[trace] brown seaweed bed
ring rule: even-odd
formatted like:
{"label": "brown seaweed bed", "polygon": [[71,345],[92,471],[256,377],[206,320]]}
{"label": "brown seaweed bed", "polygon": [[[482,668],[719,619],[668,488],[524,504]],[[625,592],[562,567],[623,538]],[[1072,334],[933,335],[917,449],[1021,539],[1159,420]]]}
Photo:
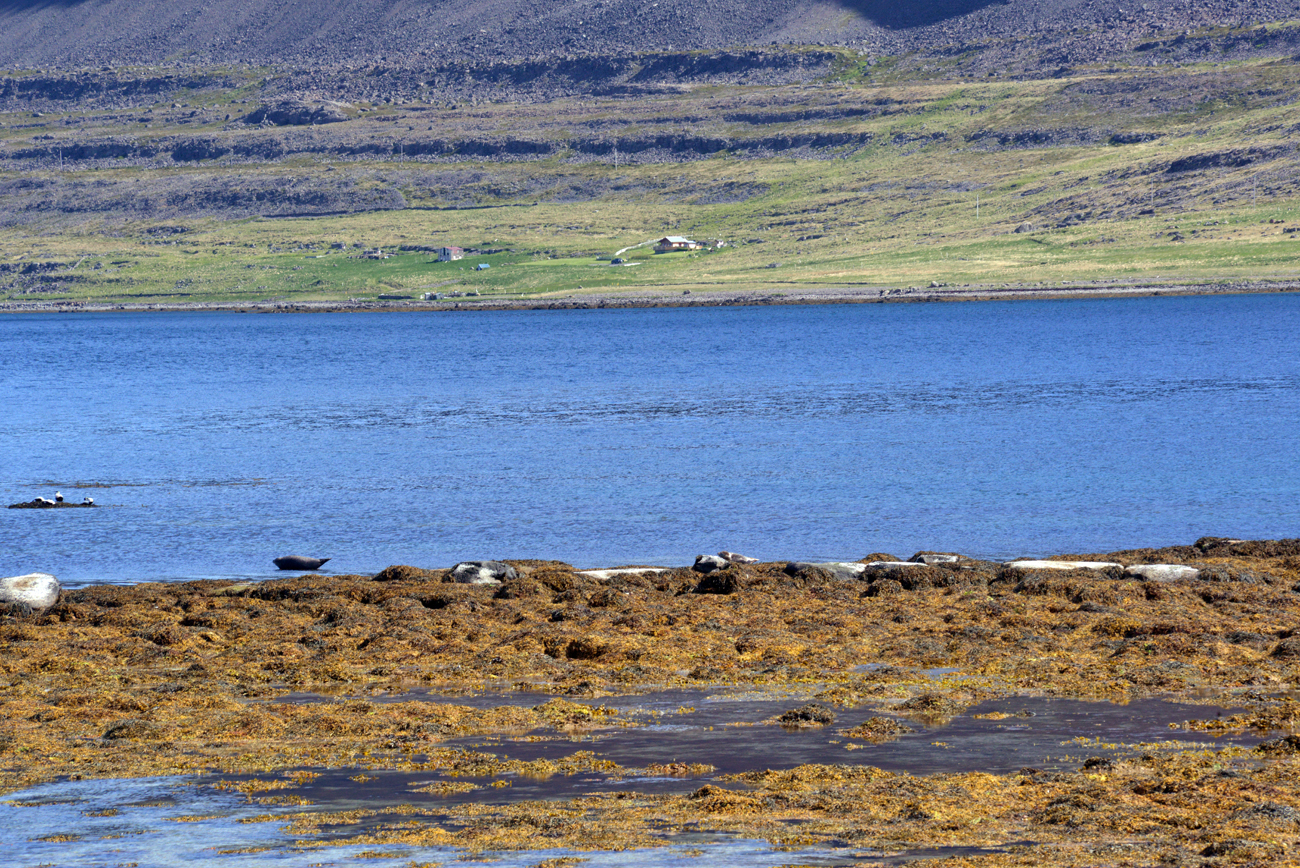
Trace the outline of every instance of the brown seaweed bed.
{"label": "brown seaweed bed", "polygon": [[[132,786],[181,786],[196,807],[216,798],[245,806],[239,828],[273,824],[277,837],[229,845],[228,856],[296,847],[382,861],[421,853],[437,862],[482,859],[501,865],[707,864],[1180,865],[1300,865],[1300,700],[1300,542],[1204,539],[1191,546],[1071,556],[1076,559],[1197,565],[1200,579],[1132,581],[1116,569],[1032,570],[971,560],[840,578],[816,568],[783,571],[784,564],[734,565],[705,577],[686,569],[592,578],[558,562],[510,561],[520,575],[499,586],[455,584],[447,570],[394,566],[372,577],[310,574],[252,584],[217,581],[88,587],[66,592],[48,612],[0,618],[0,788],[10,794],[0,827],[25,828],[40,846],[64,846],[127,833],[95,831]],[[65,827],[22,821],[76,802]],[[185,818],[198,824],[233,810],[228,806]]]}

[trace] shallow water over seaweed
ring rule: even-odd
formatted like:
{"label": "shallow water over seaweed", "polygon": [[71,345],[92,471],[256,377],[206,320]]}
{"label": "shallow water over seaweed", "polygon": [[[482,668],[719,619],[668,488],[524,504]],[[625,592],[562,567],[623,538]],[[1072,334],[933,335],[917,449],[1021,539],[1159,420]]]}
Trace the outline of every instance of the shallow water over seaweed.
{"label": "shallow water over seaweed", "polygon": [[[330,843],[408,814],[438,821],[440,807],[469,803],[497,804],[628,790],[644,793],[687,793],[715,774],[759,768],[788,768],[803,763],[851,763],[913,773],[979,771],[1002,773],[1030,765],[1045,770],[1077,768],[1085,758],[1181,747],[1256,744],[1258,737],[1236,734],[1217,739],[1170,730],[1169,724],[1226,713],[1225,708],[1150,698],[1125,704],[1021,696],[982,703],[943,723],[926,724],[900,716],[919,731],[886,743],[847,752],[845,745],[856,741],[836,733],[879,711],[844,709],[833,726],[792,731],[763,722],[803,700],[797,697],[734,695],[684,690],[598,700],[632,717],[662,722],[545,741],[504,738],[449,742],[514,758],[558,757],[582,749],[631,767],[672,760],[713,762],[720,770],[704,777],[584,774],[536,779],[507,774],[505,789],[487,785],[491,779],[468,779],[479,786],[467,792],[439,792],[427,785],[443,778],[436,773],[346,769],[321,770],[298,786],[275,792],[309,800],[312,807],[267,805],[213,786],[217,779],[171,778],[58,782],[10,795],[0,805],[0,839],[10,842],[9,864],[85,866],[190,864],[220,857],[222,864],[249,868],[310,863],[325,866],[352,864],[365,853],[367,865],[398,866],[417,859],[520,868],[548,859],[580,855],[584,865],[671,868],[682,865],[723,864],[752,868],[786,865],[894,865],[918,859],[997,851],[953,847],[889,853],[850,847],[776,849],[767,843],[714,832],[663,832],[662,847],[613,853],[539,850],[472,855],[456,848],[384,844],[381,848]],[[394,808],[399,813],[364,816],[308,837],[288,831],[288,815],[300,811],[374,811]],[[475,696],[475,704],[537,700],[533,694]],[[466,703],[468,698],[413,695],[390,698]]]}
{"label": "shallow water over seaweed", "polygon": [[1300,518],[1300,464],[1276,459],[1300,451],[1300,408],[1300,295],[1261,295],[1053,302],[375,315],[203,314],[5,315],[0,323],[0,499],[9,504],[61,490],[70,501],[92,496],[94,510],[0,510],[0,575],[47,570],[70,582],[266,577],[279,554],[331,557],[329,571],[371,574],[393,562],[437,567],[478,558],[557,558],[582,566],[690,563],[694,555],[726,548],[764,559],[853,560],[873,551],[959,550],[975,556],[1002,557],[1186,543],[1206,534],[1261,538],[1293,535]]}
{"label": "shallow water over seaweed", "polygon": [[[518,760],[556,759],[584,749],[631,769],[674,762],[712,764],[721,775],[758,769],[786,769],[801,765],[846,763],[914,774],[977,772],[1004,774],[1029,766],[1047,770],[1074,767],[1086,757],[1111,755],[1137,743],[1189,747],[1253,746],[1263,739],[1249,732],[1215,736],[1178,729],[1184,721],[1228,716],[1242,709],[1228,706],[1196,704],[1165,698],[1142,698],[1123,703],[1027,696],[982,701],[946,719],[917,717],[887,704],[848,708],[825,705],[837,714],[833,724],[786,728],[773,722],[783,713],[809,702],[808,696],[675,690],[636,696],[614,696],[578,702],[618,709],[621,719],[637,722],[636,726],[606,728],[569,736],[527,734],[446,741],[444,746],[461,746]],[[375,702],[419,699],[486,706],[508,703],[534,705],[541,701],[535,694],[488,694],[476,697],[445,697],[415,693],[370,698]],[[913,730],[881,743],[873,743],[845,732],[879,715],[894,719]],[[553,791],[554,783],[524,783],[530,798],[572,795]],[[667,779],[664,788],[680,790],[685,784]],[[645,789],[644,778],[637,778],[637,789]]]}
{"label": "shallow water over seaweed", "polygon": [[235,868],[312,865],[321,868],[362,864],[379,868],[408,868],[413,860],[451,863],[468,868],[531,868],[544,860],[577,857],[589,868],[679,868],[723,864],[740,868],[774,868],[797,859],[801,865],[898,865],[914,859],[992,851],[975,848],[929,848],[915,851],[887,853],[859,848],[775,848],[767,843],[719,833],[664,835],[664,847],[608,852],[559,849],[471,854],[456,847],[329,845],[327,841],[305,842],[273,819],[294,809],[268,807],[179,778],[146,778],[129,780],[58,782],[14,794],[0,804],[0,840],[6,841],[6,864],[19,868],[56,864],[65,868],[106,868],[128,864],[143,868],[218,863]]}

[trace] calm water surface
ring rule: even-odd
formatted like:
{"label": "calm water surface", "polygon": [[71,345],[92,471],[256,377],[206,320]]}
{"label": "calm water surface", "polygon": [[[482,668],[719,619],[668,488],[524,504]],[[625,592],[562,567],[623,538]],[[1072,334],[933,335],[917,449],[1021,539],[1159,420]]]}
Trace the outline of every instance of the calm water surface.
{"label": "calm water surface", "polygon": [[443,567],[464,559],[545,557],[589,567],[633,563],[682,564],[725,547],[764,559],[856,559],[875,551],[955,550],[988,558],[1188,543],[1200,536],[1300,536],[1300,295],[1048,302],[485,313],[262,315],[200,313],[0,316],[0,499],[8,504],[61,490],[69,501],[93,496],[97,510],[0,510],[0,576],[40,569],[71,583],[270,575],[272,557],[292,553],[332,558],[330,571],[369,573],[395,563]]}

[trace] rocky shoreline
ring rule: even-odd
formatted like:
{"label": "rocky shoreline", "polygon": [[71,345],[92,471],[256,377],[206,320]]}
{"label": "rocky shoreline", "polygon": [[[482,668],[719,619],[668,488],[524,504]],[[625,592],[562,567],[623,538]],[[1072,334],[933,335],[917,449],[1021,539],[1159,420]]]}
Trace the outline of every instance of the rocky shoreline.
{"label": "rocky shoreline", "polygon": [[1090,286],[1009,285],[913,287],[800,287],[732,292],[721,289],[683,291],[672,287],[651,294],[639,287],[636,294],[567,294],[563,296],[506,297],[464,297],[437,301],[395,300],[200,302],[98,302],[94,301],[0,302],[0,313],[206,312],[270,313],[573,310],[637,308],[997,301],[1004,300],[1049,300],[1237,294],[1288,293],[1300,291],[1299,281],[1242,280],[1181,284],[1116,281]]}
{"label": "rocky shoreline", "polygon": [[[436,568],[394,565],[373,576],[308,573],[258,582],[202,581],[65,589],[52,605],[17,607],[1,617],[0,792],[55,780],[192,774],[273,805],[295,805],[296,834],[361,822],[363,830],[330,842],[454,844],[468,851],[664,847],[666,830],[742,835],[784,845],[878,849],[975,848],[943,865],[1099,865],[1191,864],[1294,864],[1300,797],[1293,785],[1300,768],[1300,540],[1248,541],[1207,537],[1188,545],[995,564],[946,552],[919,552],[907,560],[877,551],[851,563],[749,562],[739,555],[701,557],[693,568],[630,566],[587,572],[557,561],[483,561]],[[851,752],[910,738],[934,741],[956,717],[998,730],[1024,697],[1080,697],[1121,702],[1160,696],[1239,710],[1189,714],[1174,726],[1197,741],[1106,743],[1105,732],[1080,731],[1074,760],[1012,772],[885,772]],[[686,689],[786,698],[779,716],[722,721],[740,741],[788,730],[816,733],[842,762],[723,772],[708,763],[679,763],[667,741],[659,756],[634,769],[603,756],[602,735],[690,717],[693,707],[666,714],[636,706],[636,696]],[[411,773],[440,803],[399,812],[402,823],[370,822],[390,809],[350,809],[346,817],[314,805],[310,782],[328,770],[344,770],[359,787],[388,773]],[[522,801],[507,797],[513,781],[567,775],[605,776],[609,792]],[[519,759],[517,747],[553,744],[552,759]],[[969,709],[999,698],[1007,710],[970,716]],[[1225,732],[1245,740],[1203,743]]]}

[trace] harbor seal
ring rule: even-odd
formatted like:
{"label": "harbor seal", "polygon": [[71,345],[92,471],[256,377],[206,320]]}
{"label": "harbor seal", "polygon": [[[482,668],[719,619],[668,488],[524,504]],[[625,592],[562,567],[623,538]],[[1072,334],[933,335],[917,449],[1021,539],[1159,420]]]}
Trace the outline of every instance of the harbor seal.
{"label": "harbor seal", "polygon": [[55,576],[40,572],[0,578],[0,607],[27,612],[40,612],[54,605],[59,599],[61,585]]}
{"label": "harbor seal", "polygon": [[318,569],[331,559],[329,558],[320,559],[301,556],[283,556],[274,559],[273,563],[281,570],[313,571]]}

